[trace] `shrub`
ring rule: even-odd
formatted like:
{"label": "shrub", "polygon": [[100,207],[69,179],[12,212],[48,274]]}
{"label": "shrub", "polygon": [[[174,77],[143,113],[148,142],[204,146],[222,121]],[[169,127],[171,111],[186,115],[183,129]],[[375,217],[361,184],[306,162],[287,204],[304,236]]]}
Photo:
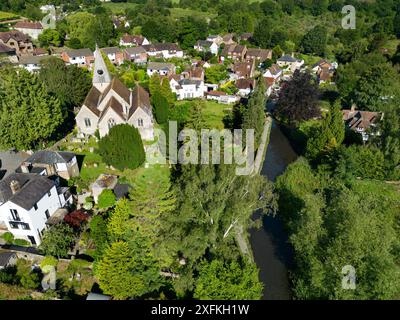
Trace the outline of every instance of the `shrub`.
{"label": "shrub", "polygon": [[67,214],[64,218],[64,221],[69,225],[72,227],[76,228],[80,228],[82,224],[88,220],[88,216],[80,210],[76,210],[72,212]]}
{"label": "shrub", "polygon": [[98,202],[98,206],[101,210],[102,209],[108,208],[114,206],[116,201],[116,197],[113,191],[108,189],[106,189],[102,191],[103,192],[99,195]]}
{"label": "shrub", "polygon": [[6,242],[8,244],[12,244],[14,241],[14,236],[11,232],[7,232],[5,233],[4,233],[2,237],[3,237],[3,238]]}

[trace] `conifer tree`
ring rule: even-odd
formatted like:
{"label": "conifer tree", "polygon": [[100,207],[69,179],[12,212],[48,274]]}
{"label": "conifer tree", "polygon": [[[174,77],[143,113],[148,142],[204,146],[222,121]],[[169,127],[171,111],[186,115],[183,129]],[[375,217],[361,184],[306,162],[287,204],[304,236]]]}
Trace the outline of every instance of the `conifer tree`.
{"label": "conifer tree", "polygon": [[61,107],[60,103],[58,99],[48,94],[44,84],[40,81],[36,75],[32,74],[25,70],[4,69],[0,74],[0,148],[9,148],[13,147],[18,149],[25,150],[42,147],[52,140],[57,138],[55,135],[57,130],[63,121]]}

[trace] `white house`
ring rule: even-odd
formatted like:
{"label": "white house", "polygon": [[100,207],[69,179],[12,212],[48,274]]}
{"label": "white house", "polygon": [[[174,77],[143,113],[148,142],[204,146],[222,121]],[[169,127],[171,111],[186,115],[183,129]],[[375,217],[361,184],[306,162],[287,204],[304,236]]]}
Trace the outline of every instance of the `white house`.
{"label": "white house", "polygon": [[240,99],[240,97],[238,96],[232,95],[228,95],[227,93],[219,91],[209,91],[211,92],[207,92],[206,95],[207,100],[214,100],[218,102],[218,103],[229,104],[238,102]]}
{"label": "white house", "polygon": [[43,31],[44,29],[41,23],[39,22],[24,21],[20,21],[15,24],[14,28],[19,31],[31,37],[32,39],[37,40],[39,36]]}
{"label": "white house", "polygon": [[121,65],[124,61],[124,54],[122,50],[121,50],[117,47],[106,47],[108,48],[104,48],[100,49],[107,57],[110,61],[111,62],[116,65]]}
{"label": "white house", "polygon": [[175,65],[171,63],[153,62],[149,62],[147,68],[147,73],[150,77],[151,76],[155,73],[157,73],[161,76],[166,76],[171,75],[175,73]]}
{"label": "white house", "polygon": [[149,45],[150,43],[147,38],[144,37],[140,35],[134,35],[124,34],[121,38],[119,44],[121,46],[136,46]]}
{"label": "white house", "polygon": [[15,173],[0,181],[0,223],[3,222],[15,238],[28,240],[32,245],[40,245],[43,234],[47,227],[46,223],[59,209],[72,204],[72,197],[67,188],[57,188],[56,183],[47,177],[35,174]]}
{"label": "white house", "polygon": [[209,41],[213,42],[217,44],[219,47],[223,42],[223,38],[219,35],[209,35],[206,40]]}
{"label": "white house", "polygon": [[194,49],[200,52],[210,52],[215,55],[217,55],[218,54],[219,46],[217,43],[211,41],[205,40],[200,40],[194,45]]}
{"label": "white house", "polygon": [[279,80],[280,77],[282,76],[283,72],[279,67],[278,65],[274,64],[269,68],[268,68],[264,74],[263,75],[264,78],[270,78],[274,80],[274,81]]}
{"label": "white house", "polygon": [[93,53],[90,49],[86,48],[82,48],[84,49],[76,49],[66,50],[61,53],[61,57],[66,64],[74,64],[78,66],[83,66],[90,67],[90,66],[93,62],[94,58]]}
{"label": "white house", "polygon": [[154,44],[142,45],[149,57],[163,57],[164,59],[177,58],[183,58],[184,54],[182,49],[180,49],[178,45],[174,43],[158,43]]}
{"label": "white house", "polygon": [[41,62],[45,59],[49,57],[47,56],[21,56],[18,63],[20,67],[22,67],[28,71],[30,72],[34,72],[40,70],[41,66]]}
{"label": "white house", "polygon": [[189,99],[199,98],[203,98],[204,97],[204,93],[207,92],[207,88],[204,84],[204,81],[200,80],[190,79],[182,79],[178,81],[176,86],[176,80],[172,78],[170,81],[170,84],[172,92],[176,93],[177,97],[178,100]]}
{"label": "white house", "polygon": [[304,60],[298,59],[289,55],[285,55],[276,60],[279,67],[283,68],[287,68],[292,72],[294,72],[296,70],[301,68],[304,64]]}
{"label": "white house", "polygon": [[99,130],[100,137],[104,137],[113,126],[121,124],[129,124],[137,128],[143,140],[154,140],[154,130],[153,126],[154,122],[149,94],[140,85],[136,85],[135,89],[131,91],[116,77],[112,78],[98,49],[96,48],[93,81],[93,85],[76,117],[76,122],[80,136],[94,135],[97,130]]}

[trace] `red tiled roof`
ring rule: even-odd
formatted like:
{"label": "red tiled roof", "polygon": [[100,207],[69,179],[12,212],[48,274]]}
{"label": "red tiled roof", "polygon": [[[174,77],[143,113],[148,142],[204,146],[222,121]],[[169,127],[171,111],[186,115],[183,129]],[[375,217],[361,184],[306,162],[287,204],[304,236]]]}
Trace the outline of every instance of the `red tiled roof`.
{"label": "red tiled roof", "polygon": [[17,22],[14,27],[16,28],[31,29],[43,29],[43,27],[41,23],[39,22],[23,21],[19,21],[21,22]]}

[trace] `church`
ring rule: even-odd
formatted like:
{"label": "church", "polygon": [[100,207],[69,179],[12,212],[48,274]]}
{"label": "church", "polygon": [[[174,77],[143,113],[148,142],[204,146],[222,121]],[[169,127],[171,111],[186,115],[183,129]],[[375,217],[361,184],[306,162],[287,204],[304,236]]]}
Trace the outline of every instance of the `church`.
{"label": "church", "polygon": [[76,117],[76,122],[79,133],[87,136],[94,135],[97,130],[99,130],[100,137],[104,137],[113,126],[121,124],[129,124],[137,128],[141,136],[142,140],[154,140],[154,119],[149,94],[145,89],[138,85],[131,91],[116,77],[112,78],[98,47],[94,54],[95,59],[93,72],[93,85]]}

